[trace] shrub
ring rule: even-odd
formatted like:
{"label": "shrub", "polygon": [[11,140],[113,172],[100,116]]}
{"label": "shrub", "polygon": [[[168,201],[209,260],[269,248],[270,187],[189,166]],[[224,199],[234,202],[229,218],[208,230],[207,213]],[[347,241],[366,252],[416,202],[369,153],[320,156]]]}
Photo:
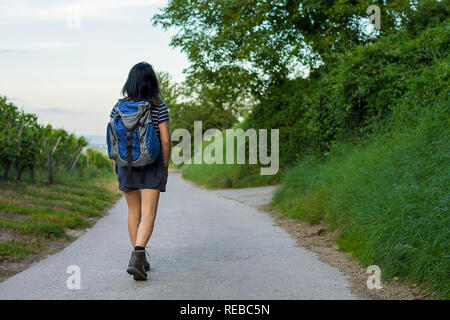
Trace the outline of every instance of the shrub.
{"label": "shrub", "polygon": [[[415,38],[410,38],[406,32],[400,32],[359,47],[345,54],[338,54],[326,64],[313,71],[307,79],[287,80],[268,89],[261,101],[254,109],[246,123],[249,127],[262,128],[280,128],[280,153],[282,166],[293,164],[308,154],[327,153],[336,141],[352,140],[383,128],[393,115],[404,117],[407,112],[410,119],[414,119],[417,108],[427,107],[428,98],[435,99],[439,92],[448,98],[448,52],[450,37],[445,24],[425,30]],[[418,98],[423,98],[421,104],[413,102]],[[403,121],[402,125],[414,125],[415,121],[409,123]],[[431,91],[421,89],[425,83]]]}

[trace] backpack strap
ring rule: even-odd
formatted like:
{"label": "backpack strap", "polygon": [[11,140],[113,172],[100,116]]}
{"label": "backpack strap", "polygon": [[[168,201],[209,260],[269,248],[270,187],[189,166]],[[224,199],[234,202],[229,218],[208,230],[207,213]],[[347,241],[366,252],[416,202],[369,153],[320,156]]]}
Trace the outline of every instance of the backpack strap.
{"label": "backpack strap", "polygon": [[131,168],[132,154],[132,131],[127,129],[127,183],[129,184],[131,179],[132,167]]}

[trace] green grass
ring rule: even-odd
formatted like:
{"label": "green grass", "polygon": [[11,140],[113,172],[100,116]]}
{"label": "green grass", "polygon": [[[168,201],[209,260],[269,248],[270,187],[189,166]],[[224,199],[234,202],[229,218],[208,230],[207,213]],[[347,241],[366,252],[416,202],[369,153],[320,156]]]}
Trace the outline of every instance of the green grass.
{"label": "green grass", "polygon": [[29,244],[25,243],[21,241],[16,243],[0,241],[0,251],[1,255],[10,258],[17,258],[24,259],[28,258],[29,254],[34,254],[39,252],[40,248],[39,246],[33,246]]}
{"label": "green grass", "polygon": [[70,172],[62,172],[57,175],[56,184],[52,185],[45,184],[45,180],[39,179],[34,183],[27,181],[21,184],[0,184],[0,227],[16,231],[20,234],[27,235],[27,243],[17,237],[7,242],[0,242],[0,256],[24,259],[31,253],[39,252],[50,239],[58,239],[73,240],[74,238],[66,233],[66,229],[82,228],[90,226],[90,222],[83,217],[101,217],[104,213],[104,209],[114,204],[121,194],[117,191],[116,175],[106,170],[83,169]]}
{"label": "green grass", "polygon": [[26,215],[28,220],[35,221],[39,221],[59,224],[67,228],[79,228],[86,227],[90,224],[86,220],[77,215],[50,209],[30,207],[26,206],[21,206],[16,204],[4,203],[0,202],[0,212],[8,213],[13,214]]}
{"label": "green grass", "polygon": [[0,227],[7,228],[20,232],[24,234],[28,234],[42,236],[46,238],[58,238],[67,237],[64,227],[60,225],[52,223],[43,222],[18,221],[0,218]]}
{"label": "green grass", "polygon": [[[200,164],[186,164],[182,166],[182,177],[199,185],[209,188],[241,188],[257,186],[272,185],[279,183],[280,179],[280,171],[274,175],[261,175],[261,170],[259,165],[255,164],[237,164],[237,139],[235,139],[234,146],[234,164],[208,164],[204,163]],[[224,134],[223,141],[223,160],[225,163],[226,147],[226,137]],[[247,149],[245,160],[247,163],[249,160],[248,151]],[[207,147],[208,143],[203,143],[203,151]],[[248,140],[246,140],[246,145],[248,148]]]}
{"label": "green grass", "polygon": [[67,201],[77,205],[86,206],[99,210],[103,210],[111,204],[111,202],[102,201],[94,197],[82,197],[74,195],[65,195],[54,192],[49,192],[46,190],[40,190],[36,189],[30,189],[30,191],[27,189],[22,192],[23,195],[42,198],[42,199]]}
{"label": "green grass", "polygon": [[334,150],[328,160],[308,159],[286,172],[281,185],[274,197],[271,205],[289,214],[292,218],[305,220],[314,223],[325,222],[333,229],[340,229],[338,244],[342,250],[350,251],[366,265],[376,264],[380,267],[385,279],[390,279],[394,276],[420,284],[423,288],[436,293],[440,298],[450,299],[450,216],[448,212],[450,188],[450,154],[448,129],[441,125],[439,130],[420,131],[399,134],[394,137],[382,135],[363,146],[342,146]]}
{"label": "green grass", "polygon": [[11,193],[2,194],[0,191],[0,201],[2,200],[8,202],[12,194],[16,198],[21,198],[22,202],[29,204],[57,210],[61,210],[68,211],[71,213],[82,214],[83,216],[96,217],[102,216],[104,212],[97,210],[84,206],[70,203],[70,202],[58,200],[51,200],[33,197],[29,196],[25,197],[22,195]]}
{"label": "green grass", "polygon": [[[64,202],[79,206],[93,209],[101,212],[110,205],[121,195],[117,192],[112,192],[104,187],[102,192],[98,191],[97,186],[85,185],[85,191],[74,189],[69,188],[71,187],[60,185],[48,186],[40,184],[20,186],[16,185],[10,186],[0,186],[0,196],[2,193],[2,189],[6,196],[9,193],[14,192],[20,198],[23,196],[35,198],[42,200],[55,201],[55,203],[60,203]],[[90,210],[91,215],[96,215],[94,211]],[[107,183],[107,181],[113,182],[109,179],[104,181],[103,183]],[[89,210],[85,210],[87,213]]]}
{"label": "green grass", "polygon": [[182,176],[186,179],[208,188],[242,188],[256,186],[271,185],[279,183],[280,174],[268,176],[269,175],[260,175],[259,167],[256,165],[241,165],[235,164],[231,165],[221,164],[192,164],[183,166]]}
{"label": "green grass", "polygon": [[[261,175],[260,170],[260,166],[256,164],[237,164],[238,148],[238,139],[234,137],[234,164],[226,164],[226,155],[227,135],[222,131],[223,145],[223,156],[222,160],[224,164],[207,164],[204,162],[213,162],[210,156],[214,156],[215,151],[213,151],[213,155],[209,154],[205,154],[205,150],[211,142],[203,142],[202,147],[202,164],[185,164],[181,166],[172,165],[175,168],[182,169],[182,174],[183,178],[191,181],[199,185],[209,188],[242,188],[256,186],[273,185],[279,183],[280,179],[280,171],[274,175]],[[249,163],[248,147],[249,149],[249,139],[245,138],[245,162]],[[236,124],[234,128],[246,130],[240,124]],[[194,160],[194,154],[193,154],[192,163]]]}
{"label": "green grass", "polygon": [[108,202],[114,201],[115,197],[106,193],[105,193],[104,189],[102,192],[98,191],[93,191],[91,190],[85,191],[74,189],[68,188],[70,187],[55,186],[51,186],[49,189],[54,192],[72,195],[76,195],[82,197],[92,198],[103,201]]}
{"label": "green grass", "polygon": [[76,212],[85,216],[94,217],[99,217],[103,215],[104,213],[105,212],[89,208],[81,205],[73,204],[68,204],[64,206],[64,208],[73,212]]}
{"label": "green grass", "polygon": [[[117,181],[117,177],[115,173],[111,170],[107,170],[106,168],[100,170],[94,167],[88,168],[81,168],[73,172],[69,171],[61,172],[57,175],[56,180],[55,186],[62,186],[67,187],[73,190],[79,190],[95,192],[101,193],[105,193],[105,191],[110,194],[114,194],[114,192],[109,191],[105,190],[105,184],[113,184]],[[116,190],[115,194],[118,194],[118,190]]]}

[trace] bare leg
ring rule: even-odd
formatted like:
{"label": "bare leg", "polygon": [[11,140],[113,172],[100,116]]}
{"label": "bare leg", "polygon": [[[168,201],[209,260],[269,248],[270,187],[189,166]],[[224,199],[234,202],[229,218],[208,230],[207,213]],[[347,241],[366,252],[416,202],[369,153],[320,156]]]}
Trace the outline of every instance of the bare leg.
{"label": "bare leg", "polygon": [[141,197],[140,192],[138,189],[137,191],[125,192],[125,197],[127,201],[128,205],[129,214],[128,215],[128,227],[129,235],[133,249],[135,247],[138,229],[141,219]]}
{"label": "bare leg", "polygon": [[159,199],[160,194],[160,190],[146,189],[141,189],[141,220],[137,231],[136,246],[140,246],[145,247],[152,233],[156,216]]}

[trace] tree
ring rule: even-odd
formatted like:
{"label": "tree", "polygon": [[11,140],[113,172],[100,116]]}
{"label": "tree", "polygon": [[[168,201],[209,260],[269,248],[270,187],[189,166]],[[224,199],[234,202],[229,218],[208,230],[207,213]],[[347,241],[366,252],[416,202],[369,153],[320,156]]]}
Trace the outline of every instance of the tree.
{"label": "tree", "polygon": [[216,86],[211,84],[206,75],[203,77],[188,77],[185,82],[180,84],[174,83],[168,73],[162,72],[158,74],[162,97],[168,107],[172,130],[179,128],[183,128],[189,130],[193,135],[193,122],[197,120],[203,121],[203,128],[219,128],[223,129],[231,126],[237,121],[237,117],[246,110],[249,104],[247,101],[240,101],[240,93],[229,88],[227,79],[223,79],[222,86]]}
{"label": "tree", "polygon": [[[370,4],[378,4],[381,10],[382,24],[379,36],[389,35],[404,27],[416,29],[426,25],[427,19],[441,20],[448,16],[448,0],[395,0],[389,1],[353,0],[347,1],[327,0],[173,0],[161,12],[153,17],[154,24],[161,25],[164,29],[175,28],[179,31],[172,39],[171,45],[179,48],[186,53],[191,65],[187,72],[193,78],[207,76],[213,84],[220,85],[220,79],[226,78],[233,79],[235,68],[240,67],[253,81],[247,81],[246,86],[252,87],[252,92],[256,93],[265,88],[264,83],[279,83],[302,66],[313,68],[333,57],[334,53],[347,52],[359,45],[371,41],[373,36],[365,33],[363,19],[368,17],[366,10]],[[427,14],[435,14],[437,18]]]}
{"label": "tree", "polygon": [[174,105],[177,103],[179,95],[179,85],[173,81],[169,73],[167,72],[158,72],[157,75],[159,83],[162,98],[166,105],[170,108],[170,106]]}
{"label": "tree", "polygon": [[[372,2],[368,0],[338,1],[330,0],[313,0],[309,1],[287,0],[172,0],[162,12],[154,16],[153,21],[166,29],[173,27],[180,29],[177,35],[173,37],[171,45],[181,48],[187,54],[193,69],[199,70],[203,67],[241,63],[248,63],[267,74],[275,75],[280,73],[285,74],[290,59],[294,57],[316,59],[330,51],[342,50],[345,46],[358,44],[364,40],[358,25],[358,18],[367,17],[366,10]],[[388,33],[394,28],[394,18],[412,7],[409,0],[397,0],[383,6],[383,32]]]}

